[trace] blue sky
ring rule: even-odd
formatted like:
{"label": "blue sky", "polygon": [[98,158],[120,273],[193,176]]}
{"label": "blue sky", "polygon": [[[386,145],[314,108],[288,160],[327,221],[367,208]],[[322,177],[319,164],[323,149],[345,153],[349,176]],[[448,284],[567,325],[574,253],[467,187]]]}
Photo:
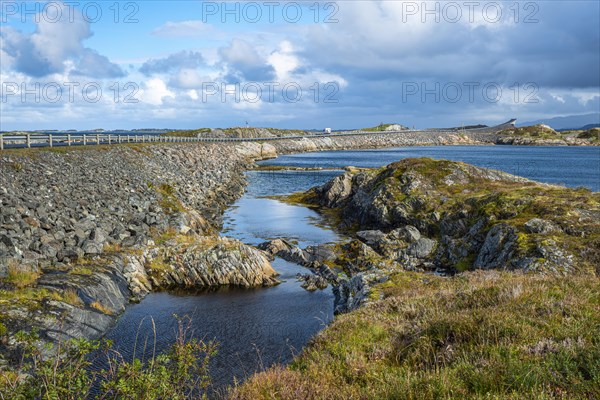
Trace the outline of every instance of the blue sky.
{"label": "blue sky", "polygon": [[0,130],[39,129],[193,128],[250,125],[289,128],[353,128],[395,122],[420,128],[479,123],[493,124],[515,117],[522,121],[600,112],[600,1],[475,1],[390,1],[286,2],[114,1],[32,2],[26,3],[1,0],[0,19]]}

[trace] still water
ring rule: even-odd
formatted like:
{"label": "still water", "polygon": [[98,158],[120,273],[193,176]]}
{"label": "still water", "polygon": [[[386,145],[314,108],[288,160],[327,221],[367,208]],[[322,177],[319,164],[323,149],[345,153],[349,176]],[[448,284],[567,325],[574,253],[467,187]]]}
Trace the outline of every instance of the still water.
{"label": "still water", "polygon": [[[211,374],[216,388],[223,388],[273,364],[287,362],[308,343],[311,337],[332,320],[333,298],[330,289],[311,293],[302,289],[294,278],[297,272],[306,273],[305,269],[277,258],[273,266],[281,275],[282,284],[273,288],[249,290],[229,289],[194,295],[179,295],[168,293],[151,294],[139,304],[130,306],[107,337],[115,341],[115,345],[124,355],[131,355],[137,336],[138,352],[149,334],[148,344],[153,342],[150,318],[154,318],[159,352],[173,342],[177,326],[173,314],[191,316],[196,337],[218,341],[220,351],[211,363]],[[361,167],[379,167],[406,157],[424,157],[443,158],[471,163],[475,165],[497,169],[545,182],[575,187],[584,186],[596,191],[600,190],[600,148],[580,147],[453,146],[449,147],[416,147],[380,150],[308,153],[281,157],[261,164],[337,168],[349,165]],[[285,237],[297,241],[300,246],[337,241],[339,237],[336,233],[321,226],[322,221],[314,211],[301,207],[288,205],[262,196],[291,193],[324,183],[342,172],[338,170],[320,171],[250,171],[247,175],[249,183],[246,194],[227,211],[224,217],[224,234],[250,244],[257,244],[276,237]]]}
{"label": "still water", "polygon": [[287,156],[262,162],[266,165],[275,165],[340,168],[345,166],[368,167],[380,167],[404,158],[415,157],[427,157],[466,162],[477,166],[496,169],[542,182],[573,187],[583,186],[595,191],[600,191],[600,147],[549,147],[527,146],[432,146],[430,147],[410,147],[375,150],[349,151],[306,153]]}

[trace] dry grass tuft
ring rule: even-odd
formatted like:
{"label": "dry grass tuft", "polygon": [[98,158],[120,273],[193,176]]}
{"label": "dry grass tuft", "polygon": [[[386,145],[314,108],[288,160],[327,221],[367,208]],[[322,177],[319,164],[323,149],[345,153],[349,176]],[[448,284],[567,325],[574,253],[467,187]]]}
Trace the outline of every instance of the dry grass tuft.
{"label": "dry grass tuft", "polygon": [[95,301],[90,304],[90,307],[95,309],[103,314],[112,315],[112,311],[105,306],[100,302],[99,301]]}
{"label": "dry grass tuft", "polygon": [[13,285],[19,289],[25,288],[33,285],[37,280],[40,276],[39,271],[30,269],[29,267],[25,267],[14,264],[10,264],[8,267],[7,276],[4,281]]}

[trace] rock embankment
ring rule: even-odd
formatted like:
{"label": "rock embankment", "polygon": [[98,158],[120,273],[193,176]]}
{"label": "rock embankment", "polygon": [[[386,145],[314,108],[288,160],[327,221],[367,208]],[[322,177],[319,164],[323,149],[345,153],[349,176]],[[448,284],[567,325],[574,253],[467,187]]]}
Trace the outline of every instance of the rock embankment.
{"label": "rock embankment", "polygon": [[584,189],[570,189],[538,183],[504,173],[455,162],[426,159],[406,159],[380,169],[348,172],[319,187],[310,190],[303,195],[302,201],[333,210],[340,228],[350,232],[357,238],[335,250],[339,257],[329,267],[345,272],[349,278],[338,287],[336,306],[339,312],[351,309],[368,297],[370,282],[380,282],[391,271],[403,270],[434,271],[449,274],[475,269],[502,269],[564,274],[578,271],[597,270],[600,263],[600,194]]}
{"label": "rock embankment", "polygon": [[303,152],[335,150],[360,149],[369,149],[389,147],[446,145],[488,145],[496,143],[498,136],[493,132],[467,132],[423,131],[406,131],[402,132],[368,134],[352,136],[315,136],[308,138],[280,140],[269,142],[279,154],[285,154]]}
{"label": "rock embankment", "polygon": [[536,125],[531,126],[506,129],[498,134],[497,144],[508,145],[549,146],[600,146],[600,128],[593,128],[588,130],[568,131],[559,132],[546,125]]}
{"label": "rock embankment", "polygon": [[[6,273],[6,263],[10,259],[27,264],[36,263],[42,266],[73,261],[87,255],[101,254],[105,246],[123,246],[146,245],[154,233],[172,227],[184,233],[193,230],[197,233],[209,233],[217,224],[223,208],[243,192],[244,184],[242,173],[244,165],[236,154],[216,145],[203,146],[145,146],[133,147],[117,146],[100,150],[83,149],[78,151],[58,152],[44,151],[21,155],[8,152],[0,156],[0,199],[2,211],[0,215],[0,276]],[[216,160],[221,164],[221,168],[213,168]],[[187,210],[196,212],[192,216]]]}
{"label": "rock embankment", "polygon": [[10,356],[15,347],[14,333],[20,330],[38,330],[42,341],[50,342],[72,337],[100,337],[130,301],[138,301],[151,291],[175,288],[199,288],[223,285],[250,287],[276,284],[275,273],[263,252],[234,240],[218,236],[222,211],[243,192],[245,184],[243,173],[254,160],[273,156],[273,149],[256,143],[242,143],[234,147],[218,145],[152,145],[118,146],[106,148],[58,149],[47,151],[8,151],[0,154],[0,331],[4,355]]}

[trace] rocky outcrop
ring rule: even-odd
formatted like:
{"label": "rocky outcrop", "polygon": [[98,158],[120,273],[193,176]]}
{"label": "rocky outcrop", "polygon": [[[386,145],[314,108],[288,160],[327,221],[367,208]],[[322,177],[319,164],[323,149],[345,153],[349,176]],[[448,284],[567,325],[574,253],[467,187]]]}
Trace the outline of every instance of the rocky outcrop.
{"label": "rocky outcrop", "polygon": [[390,165],[380,170],[368,170],[349,172],[300,196],[305,203],[311,203],[334,210],[342,228],[354,234],[360,243],[355,240],[336,248],[337,256],[333,267],[344,271],[350,278],[340,285],[337,305],[339,310],[350,309],[367,298],[364,275],[377,270],[396,271],[399,267],[408,270],[422,270],[450,274],[471,269],[503,269],[565,274],[578,270],[595,270],[598,257],[600,226],[600,194],[583,189],[570,189],[533,182],[526,179],[461,163],[428,159],[408,159]]}
{"label": "rocky outcrop", "polygon": [[272,258],[276,256],[280,257],[285,260],[301,265],[309,269],[313,273],[300,276],[298,279],[303,282],[302,287],[309,291],[313,291],[317,289],[323,289],[327,287],[329,283],[335,286],[339,283],[338,275],[332,271],[328,265],[338,258],[333,245],[325,244],[313,246],[309,246],[304,249],[298,247],[283,239],[275,239],[261,244],[257,247],[264,251]]}
{"label": "rocky outcrop", "polygon": [[310,292],[315,291],[318,289],[322,290],[327,288],[329,284],[327,280],[320,275],[310,274],[297,274],[297,280],[302,282],[301,287]]}
{"label": "rocky outcrop", "polygon": [[230,285],[248,288],[273,285],[278,283],[276,278],[277,274],[264,253],[237,240],[224,237],[206,237],[196,243],[165,247],[159,253],[158,261],[150,265],[150,280],[155,288],[165,289],[176,288],[207,288]]}
{"label": "rocky outcrop", "polygon": [[388,278],[388,273],[380,270],[372,270],[368,272],[361,272],[342,281],[338,285],[333,287],[334,299],[334,313],[339,314],[349,312],[358,308],[368,302],[372,293],[372,287],[377,284],[385,282]]}
{"label": "rocky outcrop", "polygon": [[[245,184],[242,173],[248,163],[261,156],[261,144],[239,146],[240,152],[216,145],[187,145],[160,145],[132,147],[118,146],[101,150],[87,149],[64,152],[40,151],[23,155],[10,153],[0,154],[0,266],[0,277],[6,269],[7,259],[13,259],[23,264],[37,264],[68,263],[84,256],[102,254],[105,247],[144,247],[154,234],[172,228],[184,234],[190,231],[200,234],[212,233],[220,224],[220,217],[225,207],[243,192]],[[219,168],[214,167],[218,159]]]}
{"label": "rocky outcrop", "polygon": [[271,241],[260,244],[258,247],[272,256],[278,256],[288,261],[296,263],[305,266],[310,266],[316,263],[322,263],[333,260],[336,256],[330,245],[324,244],[323,245],[309,246],[304,249],[302,249],[292,244],[284,239],[276,239]]}
{"label": "rocky outcrop", "polygon": [[[6,328],[5,345],[1,355],[10,359],[18,356],[14,333],[20,331],[36,331],[42,343],[54,343],[73,338],[82,338],[95,339],[102,336],[130,301],[131,293],[125,274],[122,256],[114,255],[101,259],[90,260],[75,269],[45,269],[37,281],[35,288],[29,288],[12,296],[9,288],[2,294],[1,322]],[[52,353],[53,347],[39,346],[48,354]]]}

